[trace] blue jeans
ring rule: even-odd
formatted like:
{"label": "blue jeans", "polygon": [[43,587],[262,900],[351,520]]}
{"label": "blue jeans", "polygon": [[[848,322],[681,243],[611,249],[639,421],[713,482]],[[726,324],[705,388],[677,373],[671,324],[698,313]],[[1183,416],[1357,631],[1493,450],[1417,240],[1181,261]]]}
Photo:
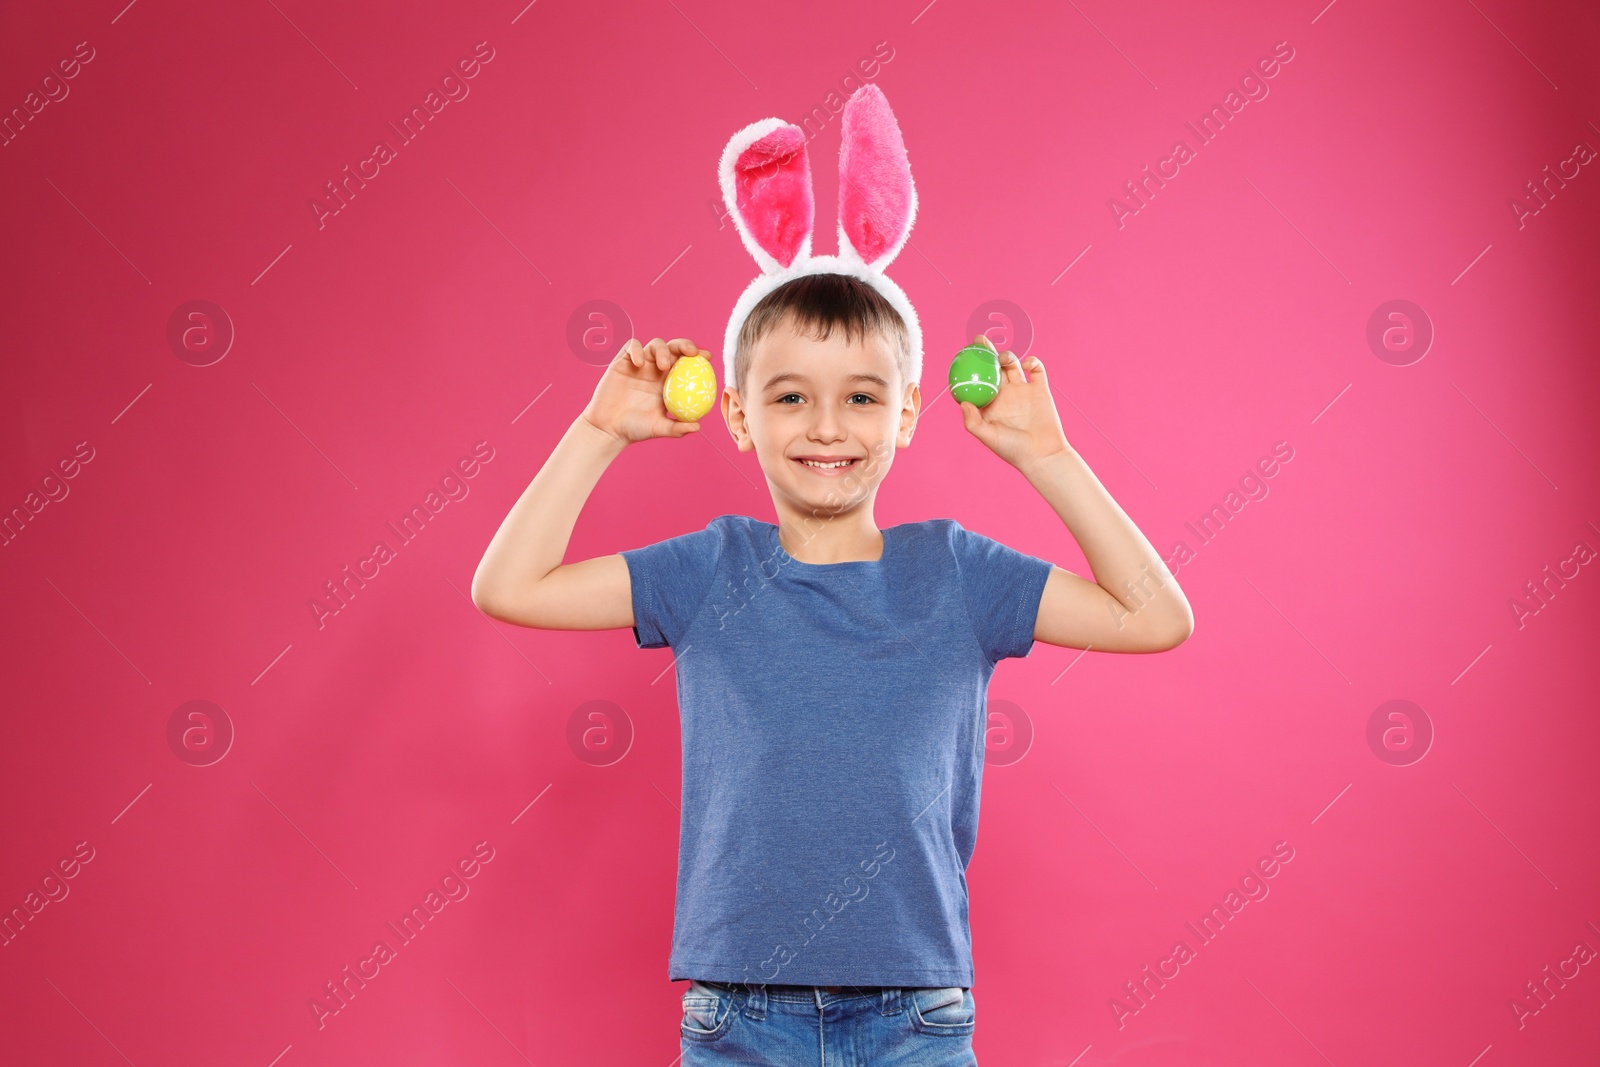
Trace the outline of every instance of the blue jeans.
{"label": "blue jeans", "polygon": [[961,987],[889,989],[867,992],[846,987],[833,994],[820,987],[741,985],[693,981],[683,996],[683,1017],[681,1023],[682,1067],[728,1064],[765,1065],[769,1067],[977,1067],[971,1039],[975,1028],[975,1004],[970,990]]}

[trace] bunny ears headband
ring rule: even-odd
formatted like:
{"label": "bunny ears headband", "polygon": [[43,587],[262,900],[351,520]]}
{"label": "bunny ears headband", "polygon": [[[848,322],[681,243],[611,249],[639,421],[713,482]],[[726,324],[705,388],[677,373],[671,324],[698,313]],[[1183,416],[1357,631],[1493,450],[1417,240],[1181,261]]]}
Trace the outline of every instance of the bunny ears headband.
{"label": "bunny ears headband", "polygon": [[899,126],[880,88],[867,82],[852,94],[843,109],[837,255],[811,255],[814,203],[804,130],[774,117],[748,125],[730,139],[720,158],[719,177],[723,198],[743,243],[762,270],[740,295],[726,329],[723,351],[725,385],[734,385],[735,346],[744,320],[761,299],[786,282],[805,275],[836,273],[858,277],[884,296],[905,321],[910,339],[910,381],[920,381],[923,343],[918,318],[904,291],[882,273],[905,245],[917,210],[917,199]]}

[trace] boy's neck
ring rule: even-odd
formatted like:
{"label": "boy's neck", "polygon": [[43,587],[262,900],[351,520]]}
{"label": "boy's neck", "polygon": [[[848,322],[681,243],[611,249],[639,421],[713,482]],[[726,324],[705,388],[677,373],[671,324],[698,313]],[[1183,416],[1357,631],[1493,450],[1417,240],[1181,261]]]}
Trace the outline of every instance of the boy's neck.
{"label": "boy's neck", "polygon": [[817,565],[859,561],[876,561],[882,557],[884,541],[883,535],[876,525],[870,510],[859,508],[853,512],[828,518],[817,518],[779,515],[778,532],[780,544],[789,556],[799,562]]}

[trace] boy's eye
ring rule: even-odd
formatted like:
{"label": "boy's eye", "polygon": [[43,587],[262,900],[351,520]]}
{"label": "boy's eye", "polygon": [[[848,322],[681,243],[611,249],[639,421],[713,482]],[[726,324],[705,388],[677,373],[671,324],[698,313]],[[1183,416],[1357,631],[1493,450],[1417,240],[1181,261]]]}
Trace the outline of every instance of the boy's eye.
{"label": "boy's eye", "polygon": [[[799,398],[799,394],[789,393],[777,398],[776,403],[783,404],[791,398]],[[850,399],[854,400],[857,396],[863,398],[869,403],[874,402],[874,398],[869,394],[861,393],[857,393],[852,395]]]}

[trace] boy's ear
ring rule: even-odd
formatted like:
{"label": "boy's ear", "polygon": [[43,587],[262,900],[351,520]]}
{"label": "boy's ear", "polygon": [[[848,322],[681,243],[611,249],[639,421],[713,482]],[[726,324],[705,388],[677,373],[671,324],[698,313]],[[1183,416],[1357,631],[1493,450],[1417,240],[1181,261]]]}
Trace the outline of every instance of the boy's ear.
{"label": "boy's ear", "polygon": [[920,383],[911,383],[907,389],[902,409],[897,442],[899,448],[909,447],[920,415],[921,402]]}
{"label": "boy's ear", "polygon": [[753,446],[748,429],[746,414],[742,407],[742,401],[736,389],[726,385],[721,396],[721,409],[724,420],[740,452],[752,450]]}

